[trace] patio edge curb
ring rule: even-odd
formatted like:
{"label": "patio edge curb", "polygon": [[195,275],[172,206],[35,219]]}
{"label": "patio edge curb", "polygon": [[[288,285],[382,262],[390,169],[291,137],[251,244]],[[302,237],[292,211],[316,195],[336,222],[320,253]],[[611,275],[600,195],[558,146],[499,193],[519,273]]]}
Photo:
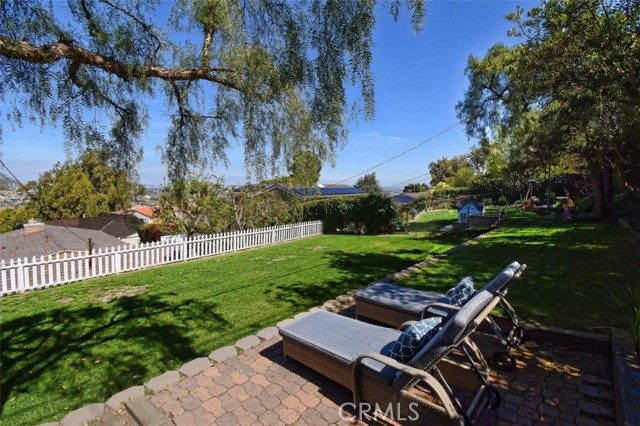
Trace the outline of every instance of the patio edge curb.
{"label": "patio edge curb", "polygon": [[616,328],[611,328],[612,343],[611,349],[613,376],[613,386],[617,425],[622,426],[627,426],[640,425],[640,407],[638,407],[638,401],[640,401],[640,362],[630,334],[624,330]]}

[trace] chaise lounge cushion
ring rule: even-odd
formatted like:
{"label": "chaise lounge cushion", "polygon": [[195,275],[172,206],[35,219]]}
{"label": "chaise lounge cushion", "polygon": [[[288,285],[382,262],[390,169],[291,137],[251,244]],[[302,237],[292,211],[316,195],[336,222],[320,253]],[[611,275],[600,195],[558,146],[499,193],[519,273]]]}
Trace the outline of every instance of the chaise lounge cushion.
{"label": "chaise lounge cushion", "polygon": [[506,286],[516,275],[518,271],[522,272],[521,268],[523,269],[520,263],[516,261],[514,261],[506,267],[488,283],[482,288],[477,291],[478,292],[484,290],[491,292],[494,296],[499,291],[504,292]]}
{"label": "chaise lounge cushion", "polygon": [[[360,355],[371,352],[389,356],[392,346],[402,332],[396,330],[377,326],[359,321],[340,315],[323,311],[317,311],[301,318],[280,328],[281,335],[313,347],[315,351],[320,351],[341,363],[350,364]],[[368,359],[363,362],[366,368],[362,369],[365,374],[374,374],[380,379],[391,384],[398,371],[373,360]]]}
{"label": "chaise lounge cushion", "polygon": [[417,322],[408,327],[398,338],[391,348],[390,357],[397,360],[405,363],[412,359],[422,348],[426,344],[432,339],[439,330],[442,321],[442,317],[432,317]]}
{"label": "chaise lounge cushion", "polygon": [[[452,318],[452,320],[446,322],[435,336],[427,343],[423,347],[407,364],[419,369],[424,369],[431,365],[444,353],[452,346],[458,345],[463,337],[469,330],[473,323],[482,312],[490,306],[494,306],[497,302],[489,291],[480,291],[463,306]],[[411,377],[405,374],[399,374],[394,383],[395,388],[401,389],[411,381]]]}
{"label": "chaise lounge cushion", "polygon": [[434,302],[438,299],[442,297],[442,294],[417,290],[385,283],[377,283],[356,292],[355,296],[356,300],[361,300],[383,306],[391,306],[396,310],[419,316],[424,308],[426,306]]}

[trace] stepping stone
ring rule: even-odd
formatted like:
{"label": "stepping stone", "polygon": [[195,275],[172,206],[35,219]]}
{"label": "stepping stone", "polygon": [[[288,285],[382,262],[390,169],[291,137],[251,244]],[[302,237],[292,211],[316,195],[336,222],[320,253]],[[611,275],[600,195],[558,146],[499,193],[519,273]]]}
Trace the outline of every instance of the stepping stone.
{"label": "stepping stone", "polygon": [[143,384],[148,388],[154,393],[158,393],[166,388],[178,383],[180,379],[180,375],[178,371],[174,370],[173,371],[169,371],[146,382]]}
{"label": "stepping stone", "polygon": [[260,340],[257,336],[253,335],[242,338],[233,345],[236,347],[244,351],[248,350],[260,344]]}
{"label": "stepping stone", "polygon": [[348,304],[353,303],[354,299],[351,295],[341,295],[336,298],[336,300],[339,302],[344,305],[344,304]]}
{"label": "stepping stone", "polygon": [[417,267],[410,267],[409,266],[408,271],[412,273],[416,273],[420,272],[420,269]]}
{"label": "stepping stone", "polygon": [[311,313],[318,311],[327,311],[327,310],[324,306],[320,306],[318,307],[314,307],[309,310],[310,314]]}
{"label": "stepping stone", "polygon": [[179,373],[183,376],[192,377],[198,374],[211,367],[211,363],[209,359],[210,358],[202,357],[193,360],[186,363],[179,369]]}
{"label": "stepping stone", "polygon": [[323,306],[330,309],[334,309],[339,308],[341,307],[341,303],[336,300],[329,300],[324,303]]}
{"label": "stepping stone", "polygon": [[146,396],[145,395],[144,390],[144,386],[135,386],[129,388],[114,395],[106,402],[107,406],[115,411],[120,410],[120,404],[125,403],[130,400]]}
{"label": "stepping stone", "polygon": [[91,404],[71,412],[62,419],[60,423],[61,426],[83,426],[91,421],[95,420],[99,418],[104,414],[105,408],[105,403],[97,403],[95,404]]}
{"label": "stepping stone", "polygon": [[237,356],[237,351],[235,347],[231,346],[226,346],[216,350],[211,353],[208,357],[212,362],[216,363],[220,363],[227,359]]}
{"label": "stepping stone", "polygon": [[268,327],[258,332],[257,335],[260,339],[266,340],[270,340],[278,335],[278,331],[277,327]]}
{"label": "stepping stone", "polygon": [[151,401],[143,397],[144,398],[139,398],[128,401],[125,405],[126,409],[131,415],[140,425],[149,426],[174,426],[174,423],[166,417],[155,407]]}

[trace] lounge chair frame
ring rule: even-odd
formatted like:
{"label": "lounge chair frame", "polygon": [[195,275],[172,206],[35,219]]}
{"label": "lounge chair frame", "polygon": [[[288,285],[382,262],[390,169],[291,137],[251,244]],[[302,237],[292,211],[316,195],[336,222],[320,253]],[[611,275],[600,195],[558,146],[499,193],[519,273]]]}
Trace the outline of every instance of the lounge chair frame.
{"label": "lounge chair frame", "polygon": [[[419,424],[440,425],[452,425],[475,424],[481,421],[488,408],[495,408],[500,402],[499,394],[488,384],[486,371],[477,367],[478,360],[471,356],[466,347],[475,348],[469,336],[489,314],[499,301],[498,297],[492,296],[480,311],[450,343],[439,346],[431,353],[426,346],[423,350],[424,355],[418,355],[424,365],[414,366],[402,363],[378,353],[364,353],[356,357],[354,361],[347,361],[315,346],[314,342],[290,336],[286,330],[287,326],[283,326],[280,331],[283,341],[283,350],[285,359],[292,358],[352,391],[355,407],[359,407],[362,401],[372,405],[386,406],[393,404],[408,412],[410,403],[415,403],[414,409],[419,413]],[[397,370],[400,375],[392,384],[378,378],[363,364],[368,358]],[[455,362],[446,358],[449,353],[459,345],[469,361],[469,365]],[[465,409],[453,389],[470,391],[473,395],[472,401]],[[425,390],[430,394],[429,399],[420,395]],[[482,357],[480,365],[487,365]]]}

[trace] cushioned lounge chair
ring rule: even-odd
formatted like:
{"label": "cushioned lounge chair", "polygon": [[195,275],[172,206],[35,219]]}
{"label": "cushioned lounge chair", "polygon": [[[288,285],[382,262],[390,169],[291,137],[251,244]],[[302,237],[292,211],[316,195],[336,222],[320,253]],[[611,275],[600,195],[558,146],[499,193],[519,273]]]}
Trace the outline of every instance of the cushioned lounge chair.
{"label": "cushioned lounge chair", "polygon": [[[386,283],[377,283],[357,291],[354,296],[356,303],[356,318],[365,317],[395,327],[400,327],[405,322],[418,320],[435,315],[442,315],[443,310],[452,308],[442,302],[444,294],[424,291],[398,286]],[[520,345],[525,340],[524,330],[519,324],[518,316],[505,297],[511,283],[520,276],[527,266],[514,261],[506,267],[479,291],[486,290],[500,298],[499,303],[506,317],[513,326],[504,332],[490,316],[488,320],[494,332],[506,350],[493,354],[493,360],[500,369],[507,371],[515,369],[515,359],[511,354],[511,349]]]}
{"label": "cushioned lounge chair", "polygon": [[[294,359],[347,388],[353,392],[355,407],[360,408],[361,401],[384,410],[393,406],[394,413],[404,417],[403,424],[456,425],[479,423],[488,407],[496,407],[500,402],[500,395],[487,382],[484,374],[478,370],[477,364],[463,343],[468,341],[468,337],[496,305],[499,299],[487,291],[482,291],[452,315],[432,339],[407,362],[403,363],[389,357],[393,344],[403,332],[367,323],[324,311],[315,312],[281,327],[280,334],[283,339],[284,356]],[[457,346],[467,355],[469,363],[456,363],[444,357]]]}

